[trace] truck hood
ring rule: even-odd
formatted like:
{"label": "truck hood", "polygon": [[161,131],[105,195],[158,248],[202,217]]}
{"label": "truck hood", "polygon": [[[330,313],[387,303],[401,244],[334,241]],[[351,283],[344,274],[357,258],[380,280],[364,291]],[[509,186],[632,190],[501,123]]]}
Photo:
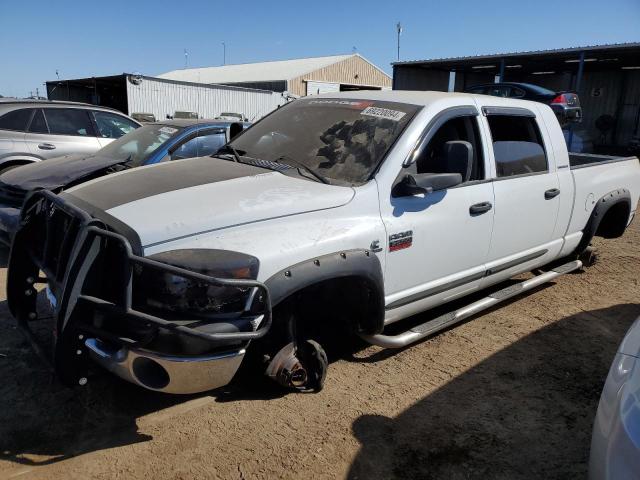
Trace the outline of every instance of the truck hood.
{"label": "truck hood", "polygon": [[54,190],[66,187],[101,170],[122,162],[122,159],[115,159],[98,155],[74,154],[59,157],[26,165],[10,170],[0,176],[0,183],[19,189],[27,191],[37,188],[43,188],[49,190]]}
{"label": "truck hood", "polygon": [[352,187],[332,186],[250,165],[208,157],[202,157],[137,168],[104,177],[71,189],[61,195],[65,198],[98,217],[104,212],[135,231],[143,247],[235,226],[314,211],[335,208],[347,203],[355,196]]}

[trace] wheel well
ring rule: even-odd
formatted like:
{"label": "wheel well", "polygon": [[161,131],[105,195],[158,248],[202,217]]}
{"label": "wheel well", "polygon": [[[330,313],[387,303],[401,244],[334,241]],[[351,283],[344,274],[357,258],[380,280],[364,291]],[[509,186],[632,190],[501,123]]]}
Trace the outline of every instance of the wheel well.
{"label": "wheel well", "polygon": [[352,332],[377,332],[382,328],[384,316],[384,299],[380,297],[377,287],[366,278],[358,276],[347,276],[321,281],[305,287],[293,293],[275,307],[274,318],[280,317],[279,313],[283,311],[293,311],[297,325],[316,334],[320,330],[346,329]]}
{"label": "wheel well", "polygon": [[0,164],[0,173],[4,173],[3,172],[16,167],[32,163],[34,163],[34,161],[28,160],[10,160]]}
{"label": "wheel well", "polygon": [[594,208],[584,229],[582,238],[574,251],[574,254],[580,255],[589,245],[594,236],[598,236],[606,238],[616,238],[621,236],[625,231],[631,210],[631,197],[629,191],[623,188],[610,192],[599,199]]}
{"label": "wheel well", "polygon": [[594,235],[608,239],[621,237],[626,228],[630,213],[630,206],[626,201],[621,201],[611,206],[604,214],[601,219]]}

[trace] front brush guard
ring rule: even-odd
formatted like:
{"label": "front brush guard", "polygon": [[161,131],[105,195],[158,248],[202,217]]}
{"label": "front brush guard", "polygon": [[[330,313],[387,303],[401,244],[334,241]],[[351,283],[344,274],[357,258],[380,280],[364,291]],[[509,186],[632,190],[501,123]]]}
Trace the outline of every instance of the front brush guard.
{"label": "front brush guard", "polygon": [[[106,229],[103,224],[75,206],[49,191],[42,190],[29,193],[21,214],[21,221],[11,249],[7,283],[7,295],[10,311],[35,348],[40,351],[27,322],[37,319],[35,283],[47,283],[57,300],[54,310],[55,328],[55,341],[53,364],[56,373],[63,383],[74,385],[86,383],[88,365],[84,338],[90,336],[133,348],[142,348],[152,340],[153,336],[135,339],[118,336],[104,329],[83,322],[97,311],[118,315],[132,322],[138,322],[177,334],[198,338],[212,344],[246,342],[263,337],[270,329],[272,322],[271,305],[268,288],[258,280],[216,278],[134,254],[130,243],[124,236]],[[190,327],[189,319],[169,320],[132,308],[132,278],[135,265],[150,267],[156,270],[218,287],[251,288],[243,311],[237,315],[258,324],[257,330],[246,332],[220,333],[206,333]],[[118,265],[117,294],[110,300],[85,293],[84,289],[90,269],[105,247],[106,240],[116,247],[122,263]],[[64,221],[64,232],[56,231],[55,222],[62,216],[71,217]],[[192,323],[202,326],[202,319],[194,319]],[[46,278],[38,277],[40,271],[44,272]]]}

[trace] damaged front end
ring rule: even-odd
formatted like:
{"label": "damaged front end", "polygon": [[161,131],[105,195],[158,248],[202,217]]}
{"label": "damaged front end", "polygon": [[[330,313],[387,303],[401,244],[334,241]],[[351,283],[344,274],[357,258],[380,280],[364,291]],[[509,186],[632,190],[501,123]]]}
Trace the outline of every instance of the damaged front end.
{"label": "damaged front end", "polygon": [[267,334],[272,321],[269,293],[265,285],[256,280],[259,266],[258,260],[252,256],[224,250],[176,250],[145,257],[132,249],[132,242],[101,220],[48,191],[36,191],[28,197],[23,208],[21,222],[13,243],[9,264],[7,287],[9,307],[21,328],[30,336],[29,322],[37,319],[35,284],[44,283],[54,308],[55,336],[53,363],[57,376],[68,385],[85,385],[91,360],[126,380],[152,390],[173,393],[193,393],[210,390],[227,384],[237,371],[249,342]]}

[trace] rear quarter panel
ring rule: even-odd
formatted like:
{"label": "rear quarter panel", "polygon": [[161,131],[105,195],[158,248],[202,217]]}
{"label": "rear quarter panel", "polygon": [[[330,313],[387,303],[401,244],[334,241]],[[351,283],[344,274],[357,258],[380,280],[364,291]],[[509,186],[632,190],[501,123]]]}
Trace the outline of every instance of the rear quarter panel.
{"label": "rear quarter panel", "polygon": [[584,229],[597,201],[608,193],[621,188],[627,189],[631,196],[631,213],[635,212],[640,195],[640,163],[637,158],[579,168],[571,169],[575,187],[575,195],[574,208],[567,234],[571,235]]}

